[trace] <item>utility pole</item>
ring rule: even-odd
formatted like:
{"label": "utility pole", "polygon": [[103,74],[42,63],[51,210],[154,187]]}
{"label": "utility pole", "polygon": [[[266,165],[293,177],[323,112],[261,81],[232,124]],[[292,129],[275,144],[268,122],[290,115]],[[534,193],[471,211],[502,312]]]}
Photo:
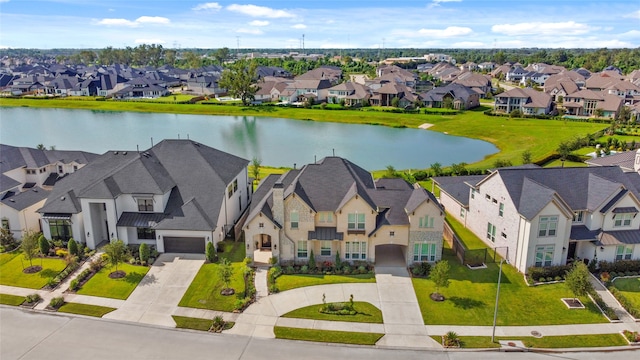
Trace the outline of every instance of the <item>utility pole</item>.
{"label": "utility pole", "polygon": [[237,43],[237,47],[236,58],[239,58],[239,36],[236,36]]}
{"label": "utility pole", "polygon": [[305,34],[302,34],[302,50],[304,53],[305,49]]}

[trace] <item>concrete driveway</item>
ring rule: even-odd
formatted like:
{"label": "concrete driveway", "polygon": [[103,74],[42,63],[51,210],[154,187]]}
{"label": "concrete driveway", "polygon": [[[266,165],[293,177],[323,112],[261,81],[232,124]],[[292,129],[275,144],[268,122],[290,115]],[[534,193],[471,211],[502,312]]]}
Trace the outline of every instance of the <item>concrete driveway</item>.
{"label": "concrete driveway", "polygon": [[205,258],[203,254],[162,254],[155,262],[149,271],[137,287],[120,308],[104,316],[104,318],[173,327],[176,325],[171,316],[175,311],[179,302],[196,275],[200,267],[204,264]]}

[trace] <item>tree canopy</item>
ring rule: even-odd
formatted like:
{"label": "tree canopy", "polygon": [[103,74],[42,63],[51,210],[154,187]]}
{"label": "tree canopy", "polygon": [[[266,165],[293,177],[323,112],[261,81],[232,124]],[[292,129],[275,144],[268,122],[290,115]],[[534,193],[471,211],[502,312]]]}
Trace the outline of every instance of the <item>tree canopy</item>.
{"label": "tree canopy", "polygon": [[255,99],[255,95],[259,88],[254,83],[257,77],[257,63],[254,62],[238,61],[222,72],[219,82],[219,86],[226,89],[231,96],[241,99],[244,106],[248,105]]}

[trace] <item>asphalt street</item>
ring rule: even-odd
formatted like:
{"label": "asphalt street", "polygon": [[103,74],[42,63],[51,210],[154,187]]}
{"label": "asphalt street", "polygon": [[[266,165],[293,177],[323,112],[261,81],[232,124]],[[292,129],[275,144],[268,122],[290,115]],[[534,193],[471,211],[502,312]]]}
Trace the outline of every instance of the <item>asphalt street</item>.
{"label": "asphalt street", "polygon": [[23,359],[73,360],[78,359],[209,359],[214,358],[218,360],[286,359],[303,358],[311,360],[318,359],[335,359],[364,360],[393,359],[477,360],[490,359],[574,359],[578,360],[614,358],[619,359],[639,359],[640,349],[633,351],[618,351],[614,353],[521,353],[450,351],[402,350],[357,346],[350,346],[270,339],[263,339],[232,335],[189,331],[107,320],[28,311],[0,305],[0,360]]}

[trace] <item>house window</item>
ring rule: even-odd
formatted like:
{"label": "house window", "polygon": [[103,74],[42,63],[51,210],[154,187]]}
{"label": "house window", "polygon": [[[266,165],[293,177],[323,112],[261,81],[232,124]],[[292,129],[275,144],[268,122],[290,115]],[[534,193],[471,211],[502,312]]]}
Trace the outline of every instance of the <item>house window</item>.
{"label": "house window", "polygon": [[501,233],[501,237],[504,239],[508,238],[507,237],[506,233],[502,232]]}
{"label": "house window", "polygon": [[488,239],[493,242],[495,242],[496,230],[496,226],[490,223],[488,223],[487,232],[487,239]]}
{"label": "house window", "polygon": [[49,220],[49,226],[52,240],[59,240],[68,241],[72,236],[72,231],[70,223],[68,220]]}
{"label": "house window", "polygon": [[156,236],[155,235],[155,230],[154,230],[150,228],[137,228],[137,233],[138,239],[155,240]]}
{"label": "house window", "polygon": [[78,170],[78,166],[77,165],[73,165],[73,170],[76,171]]}
{"label": "house window", "polygon": [[238,188],[238,182],[236,178],[233,183],[233,192],[236,192]]}
{"label": "house window", "polygon": [[233,194],[233,186],[231,183],[228,187],[227,192],[228,190],[228,198],[232,198],[231,197]]}
{"label": "house window", "polygon": [[491,200],[491,196],[488,194],[486,194],[485,197],[486,200],[490,201]]}
{"label": "house window", "polygon": [[499,205],[499,216],[502,217],[503,217],[504,213],[504,203],[501,202]]}
{"label": "house window", "polygon": [[465,217],[465,213],[467,211],[463,208],[461,208],[460,211],[460,218],[464,218]]}
{"label": "house window", "polygon": [[395,235],[395,231],[390,231],[389,234],[390,237],[394,237]]}
{"label": "house window", "polygon": [[414,243],[413,262],[422,262],[424,261],[433,262],[436,260],[436,249],[437,247],[435,243]]}
{"label": "house window", "polygon": [[554,253],[554,245],[545,245],[541,246],[536,246],[535,265],[537,267],[547,266],[551,266],[553,261]]}
{"label": "house window", "polygon": [[26,172],[28,174],[34,174],[36,173],[35,170],[33,170],[27,169]]}
{"label": "house window", "polygon": [[297,253],[297,257],[300,258],[307,258],[308,256],[308,242],[303,240],[297,242],[298,248]]}
{"label": "house window", "polygon": [[59,165],[58,167],[58,171],[59,173],[63,173],[63,166]]}
{"label": "house window", "polygon": [[329,241],[322,241],[321,244],[321,256],[331,256],[331,242]]}
{"label": "house window", "polygon": [[497,204],[498,203],[497,199],[493,198],[492,197],[492,202],[493,204]]}
{"label": "house window", "polygon": [[259,228],[264,228],[264,223],[259,223]]}
{"label": "house window", "polygon": [[296,211],[292,211],[290,214],[290,221],[291,229],[298,229],[299,221],[299,213]]}
{"label": "house window", "polygon": [[319,222],[322,223],[332,223],[333,221],[333,213],[331,212],[320,212],[319,215]]}
{"label": "house window", "polygon": [[622,214],[615,214],[614,219],[614,225],[615,227],[626,226],[630,226],[633,218],[633,214],[629,213],[626,213]]}
{"label": "house window", "polygon": [[153,199],[137,199],[138,207],[138,211],[143,212],[151,212],[154,210],[153,207]]}
{"label": "house window", "polygon": [[584,215],[584,211],[576,211],[575,213],[574,211],[573,222],[576,223],[582,223],[583,221]]}
{"label": "house window", "polygon": [[353,230],[360,231],[364,231],[365,227],[365,214],[363,213],[352,213],[348,214],[348,230],[355,231]]}
{"label": "house window", "polygon": [[615,260],[630,260],[633,252],[633,245],[620,245],[616,247],[616,253]]}
{"label": "house window", "polygon": [[556,236],[558,221],[558,216],[541,216],[539,224],[539,232],[538,237],[549,237]]}
{"label": "house window", "polygon": [[4,218],[1,221],[1,227],[6,230],[9,230],[10,228],[10,224],[8,219]]}
{"label": "house window", "polygon": [[367,243],[363,241],[364,242],[359,242],[345,242],[345,259],[356,260],[366,260],[367,247]]}
{"label": "house window", "polygon": [[420,217],[419,220],[419,228],[432,228],[434,227],[433,222],[434,224],[434,218],[427,215],[423,216],[425,217]]}

